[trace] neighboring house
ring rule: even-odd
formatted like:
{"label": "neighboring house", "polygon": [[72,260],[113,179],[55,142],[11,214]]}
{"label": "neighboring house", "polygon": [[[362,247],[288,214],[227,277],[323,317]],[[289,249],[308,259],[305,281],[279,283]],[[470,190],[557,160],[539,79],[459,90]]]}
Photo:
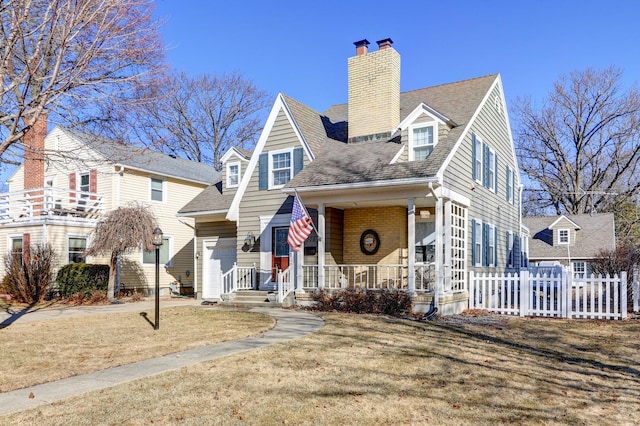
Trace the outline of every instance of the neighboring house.
{"label": "neighboring house", "polygon": [[615,226],[613,213],[599,214],[564,215],[552,217],[523,217],[523,224],[529,229],[531,237],[528,244],[528,257],[530,265],[535,266],[557,263],[567,266],[572,266],[574,274],[581,278],[591,274],[591,268],[590,261],[596,257],[601,250],[615,250]]}
{"label": "neighboring house", "polygon": [[[149,206],[164,234],[164,243],[160,250],[161,273],[160,283],[166,295],[170,284],[180,282],[185,289],[194,285],[193,263],[194,251],[193,220],[176,218],[176,211],[209,185],[219,179],[220,173],[210,166],[119,143],[62,127],[56,127],[47,135],[46,119],[38,122],[25,136],[25,161],[9,179],[9,193],[0,194],[0,252],[20,252],[29,245],[49,243],[57,254],[56,268],[65,264],[82,261],[108,264],[108,257],[83,259],[83,252],[90,243],[90,235],[104,214],[115,208],[135,202]],[[155,285],[155,253],[139,250],[121,258],[121,283],[126,287],[146,291]],[[4,275],[4,263],[0,267]]]}
{"label": "neighboring house", "polygon": [[[233,149],[225,156],[222,179],[180,210],[179,215],[196,219],[197,246],[203,255],[194,267],[202,277],[197,287],[199,297],[215,300],[240,287],[253,267],[256,287],[268,291],[295,286],[295,300],[304,301],[309,290],[346,288],[353,286],[372,288],[400,287],[415,295],[416,304],[434,302],[443,313],[460,312],[468,303],[467,274],[470,269],[479,272],[502,272],[520,265],[519,174],[501,80],[498,74],[400,93],[400,56],[389,39],[378,41],[378,51],[368,52],[366,39],[356,43],[356,55],[348,60],[348,104],[335,105],[322,114],[283,94],[278,94],[252,156]],[[297,193],[308,210],[320,235],[313,232],[299,253],[292,252],[286,242],[293,198]]]}

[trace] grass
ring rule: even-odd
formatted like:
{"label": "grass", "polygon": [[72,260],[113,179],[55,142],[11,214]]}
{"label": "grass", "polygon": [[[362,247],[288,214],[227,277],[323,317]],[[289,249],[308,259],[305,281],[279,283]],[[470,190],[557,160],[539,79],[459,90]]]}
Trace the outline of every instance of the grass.
{"label": "grass", "polygon": [[640,322],[510,319],[477,316],[460,322],[453,319],[423,323],[380,316],[325,314],[326,327],[315,334],[258,350],[192,366],[173,372],[72,398],[62,402],[1,418],[0,424],[204,424],[400,424],[487,425],[502,424],[631,425],[640,422]]}
{"label": "grass", "polygon": [[79,318],[13,324],[0,330],[0,393],[58,379],[87,373],[180,351],[208,344],[256,334],[273,327],[275,323],[273,319],[262,314],[227,311],[216,311],[195,306],[162,309],[160,316],[161,326],[156,332],[139,312],[96,315]]}

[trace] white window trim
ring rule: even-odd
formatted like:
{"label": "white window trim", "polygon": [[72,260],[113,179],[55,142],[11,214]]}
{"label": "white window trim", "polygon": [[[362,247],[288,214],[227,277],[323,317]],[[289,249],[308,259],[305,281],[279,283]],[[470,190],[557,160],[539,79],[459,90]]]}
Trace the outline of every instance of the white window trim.
{"label": "white window trim", "polygon": [[[69,239],[72,238],[84,238],[85,240],[85,247],[89,247],[90,242],[89,239],[89,235],[84,234],[68,233],[67,232],[65,243],[66,264],[69,264],[69,253],[70,249],[69,244]],[[91,263],[87,260],[89,260],[89,256],[85,256],[85,263]]]}
{"label": "white window trim", "polygon": [[489,248],[488,250],[489,256],[488,266],[497,266],[496,245],[496,226],[491,224],[487,224],[488,228],[488,243]]}
{"label": "white window trim", "polygon": [[[169,261],[165,264],[160,262],[159,266],[166,267],[173,267],[174,239],[172,235],[163,234],[163,240],[167,238],[169,245],[169,253],[168,257]],[[155,261],[151,263],[144,263],[144,250],[140,250],[140,264],[144,267],[155,267]],[[155,251],[155,248],[151,250]]]}
{"label": "white window trim", "polygon": [[293,178],[294,158],[293,148],[287,148],[289,149],[284,149],[272,151],[269,151],[268,156],[268,189],[278,189],[282,188],[287,184],[278,185],[274,185],[273,178],[273,157],[278,154],[289,153],[290,162],[289,171],[289,181]]}
{"label": "white window trim", "polygon": [[513,249],[514,243],[514,233],[511,231],[507,231],[506,236],[507,239],[506,244],[506,263],[507,267],[515,267],[515,254]]}
{"label": "white window trim", "polygon": [[[158,177],[153,176],[149,176],[149,191],[148,189],[149,198],[150,202],[155,203],[166,203],[167,201],[167,184],[166,180]],[[162,200],[158,201],[159,200],[153,200],[152,197],[153,186],[152,184],[153,180],[158,180],[162,182]]]}
{"label": "white window trim", "polygon": [[[570,230],[567,228],[561,228],[563,229],[558,229],[558,244],[562,245],[566,245],[570,244]],[[561,233],[562,231],[566,231],[567,235],[566,237],[567,241],[562,241]]]}
{"label": "white window trim", "polygon": [[[434,150],[438,142],[438,131],[437,123],[433,122],[428,123],[419,123],[410,125],[408,129],[408,136],[409,148],[408,155],[409,161],[414,161],[415,157],[414,148],[415,148],[413,138],[414,140],[414,130],[429,127],[433,128],[433,140],[431,145]],[[428,145],[423,145],[419,147],[430,146]]]}
{"label": "white window trim", "polygon": [[[229,188],[235,188],[239,186],[241,171],[241,162],[239,161],[235,161],[226,164],[226,187]],[[230,171],[232,166],[237,166],[237,183],[233,184],[231,182],[231,175]]]}
{"label": "white window trim", "polygon": [[513,169],[509,166],[507,166],[506,187],[507,197],[507,201],[510,205],[514,203],[514,193],[513,189],[514,185],[514,176]]}
{"label": "white window trim", "polygon": [[475,142],[475,162],[474,166],[476,177],[475,181],[483,185],[484,167],[484,143],[482,139],[476,133]]}
{"label": "white window trim", "polygon": [[[483,222],[475,218],[475,227],[474,234],[475,244],[473,248],[474,252],[474,266],[479,267],[483,267],[483,231],[482,233],[483,226]],[[476,247],[479,246],[479,249],[476,253]]]}
{"label": "white window trim", "polygon": [[[90,171],[82,171],[76,173],[76,190],[79,194],[78,198],[88,198],[91,190],[91,175]],[[86,191],[85,192],[82,188],[82,176],[88,176],[88,183]]]}
{"label": "white window trim", "polygon": [[494,192],[496,191],[496,182],[497,166],[496,168],[497,160],[497,156],[495,151],[488,146],[489,156],[489,160],[488,164],[489,170],[488,169],[489,180],[489,184],[488,189]]}

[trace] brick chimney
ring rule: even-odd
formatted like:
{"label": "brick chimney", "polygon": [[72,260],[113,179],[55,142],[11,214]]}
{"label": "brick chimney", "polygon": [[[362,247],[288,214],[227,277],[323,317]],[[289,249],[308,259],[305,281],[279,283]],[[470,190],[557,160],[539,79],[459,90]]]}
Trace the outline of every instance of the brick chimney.
{"label": "brick chimney", "polygon": [[44,153],[45,144],[44,141],[47,133],[47,112],[42,112],[34,123],[26,132],[23,138],[24,150],[24,189],[41,188],[44,186],[45,158]]}
{"label": "brick chimney", "polygon": [[[23,180],[24,190],[40,188],[44,188],[45,158],[44,152],[45,144],[44,140],[47,133],[47,113],[43,112],[38,117],[32,126],[26,132],[23,138],[24,152],[24,176]],[[39,216],[44,208],[44,203],[43,190],[38,191],[31,191],[24,194],[30,197],[31,208],[34,216]]]}
{"label": "brick chimney", "polygon": [[379,49],[369,53],[367,47],[369,43],[366,39],[354,43],[356,47],[356,56],[348,58],[348,142],[357,142],[384,139],[390,136],[393,129],[400,123],[400,55],[392,46],[393,41],[389,38],[377,42]]}

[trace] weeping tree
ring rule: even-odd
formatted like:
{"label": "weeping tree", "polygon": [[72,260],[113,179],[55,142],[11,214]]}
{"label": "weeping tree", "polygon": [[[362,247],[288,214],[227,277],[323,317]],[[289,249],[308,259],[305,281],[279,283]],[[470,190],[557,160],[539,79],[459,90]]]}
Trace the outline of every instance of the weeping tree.
{"label": "weeping tree", "polygon": [[115,278],[117,261],[120,256],[140,249],[153,250],[152,234],[157,225],[155,217],[147,206],[135,204],[124,207],[120,207],[107,213],[92,233],[90,246],[85,250],[85,255],[107,255],[111,258],[109,262],[110,270],[108,288],[108,299],[114,301]]}

